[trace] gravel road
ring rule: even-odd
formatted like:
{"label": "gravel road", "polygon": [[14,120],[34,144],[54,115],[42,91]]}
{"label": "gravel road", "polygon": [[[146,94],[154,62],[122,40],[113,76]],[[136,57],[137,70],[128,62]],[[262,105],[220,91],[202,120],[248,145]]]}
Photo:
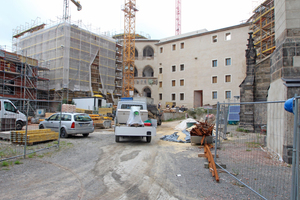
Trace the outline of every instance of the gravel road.
{"label": "gravel road", "polygon": [[87,138],[79,136],[63,139],[68,144],[58,150],[53,149],[48,152],[40,152],[45,156],[24,159],[22,165],[13,165],[7,170],[0,169],[0,199],[102,199],[106,200],[117,199],[152,199],[184,199],[188,200],[197,199],[255,199],[248,189],[232,184],[232,180],[226,173],[220,173],[220,183],[215,181],[208,169],[204,169],[204,163],[207,162],[206,158],[199,158],[198,154],[204,151],[188,143],[178,143],[163,141],[158,139],[164,135],[171,135],[174,131],[174,127],[181,121],[165,122],[157,129],[157,136],[153,138],[151,144],[139,139],[124,140],[119,143],[115,143],[113,130],[98,129]]}

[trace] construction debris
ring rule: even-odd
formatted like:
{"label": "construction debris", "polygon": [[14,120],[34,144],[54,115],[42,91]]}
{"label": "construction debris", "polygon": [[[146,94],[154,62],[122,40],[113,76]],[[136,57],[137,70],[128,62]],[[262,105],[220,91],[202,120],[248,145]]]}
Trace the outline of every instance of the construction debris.
{"label": "construction debris", "polygon": [[191,136],[211,136],[214,128],[214,124],[210,124],[206,122],[197,122],[199,123],[194,125],[196,126],[190,131]]}

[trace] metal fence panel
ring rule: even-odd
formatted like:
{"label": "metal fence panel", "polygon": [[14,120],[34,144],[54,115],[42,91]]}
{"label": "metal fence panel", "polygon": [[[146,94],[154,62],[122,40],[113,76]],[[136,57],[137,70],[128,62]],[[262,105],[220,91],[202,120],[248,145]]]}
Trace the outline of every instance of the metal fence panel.
{"label": "metal fence panel", "polygon": [[[0,157],[0,162],[13,159],[21,158],[25,158],[27,154],[28,157],[37,156],[42,156],[37,153],[54,147],[59,147],[59,138],[58,138],[52,134],[42,133],[39,129],[38,123],[32,124],[28,121],[28,117],[29,109],[27,109],[27,113],[23,113],[15,108],[13,103],[1,97],[0,106]],[[28,105],[32,102],[28,100],[24,103]]]}
{"label": "metal fence panel", "polygon": [[[253,131],[247,131],[250,127],[244,123],[245,128],[239,124],[237,126],[233,123],[227,125],[227,120],[228,114],[225,110],[230,106],[243,104],[224,103],[218,104],[217,121],[217,147],[215,152],[219,157],[215,156],[215,162],[219,164],[226,164],[226,170],[232,178],[232,184],[242,187],[246,187],[253,191],[257,196],[263,199],[290,199],[291,191],[291,187],[292,169],[290,164],[283,162],[283,151],[287,150],[293,139],[292,134],[294,129],[290,127],[293,124],[285,119],[293,119],[293,115],[283,110],[284,102],[271,102],[247,103],[254,106],[254,112],[249,115],[250,121],[254,118]],[[222,119],[227,126],[221,123]],[[254,113],[259,111],[260,109],[260,113]]]}

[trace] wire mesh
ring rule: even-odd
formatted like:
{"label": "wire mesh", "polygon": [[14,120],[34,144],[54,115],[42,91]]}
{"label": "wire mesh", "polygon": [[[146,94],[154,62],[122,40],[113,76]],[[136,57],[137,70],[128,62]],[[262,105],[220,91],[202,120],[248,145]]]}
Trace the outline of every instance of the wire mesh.
{"label": "wire mesh", "polygon": [[254,113],[248,112],[248,117],[250,121],[253,119],[252,131],[249,131],[249,127],[245,124],[240,123],[236,125],[229,120],[225,132],[224,125],[221,121],[227,121],[228,113],[223,111],[230,106],[237,105],[243,106],[240,104],[223,104],[219,106],[218,127],[218,135],[224,137],[218,137],[217,145],[220,142],[216,151],[219,156],[216,160],[217,163],[221,163],[226,165],[226,170],[237,179],[232,179],[231,183],[240,187],[250,187],[257,194],[257,198],[276,199],[289,199],[290,197],[292,172],[291,165],[283,161],[283,157],[286,162],[289,158],[285,157],[290,151],[289,147],[292,143],[293,137],[293,115],[283,110],[284,102],[274,102],[272,103],[261,103],[251,104],[254,108]]}
{"label": "wire mesh", "polygon": [[[58,147],[58,143],[59,139],[58,134],[50,130],[39,130],[39,124],[31,124],[28,120],[27,115],[28,117],[29,107],[27,107],[27,113],[23,113],[16,108],[14,104],[10,101],[6,99],[0,99],[0,107],[1,105],[0,114],[1,129],[0,132],[0,161],[4,161],[14,159],[22,158],[26,155],[29,157],[38,156],[42,155],[37,153],[54,147]],[[28,99],[26,102],[27,105],[31,103]]]}

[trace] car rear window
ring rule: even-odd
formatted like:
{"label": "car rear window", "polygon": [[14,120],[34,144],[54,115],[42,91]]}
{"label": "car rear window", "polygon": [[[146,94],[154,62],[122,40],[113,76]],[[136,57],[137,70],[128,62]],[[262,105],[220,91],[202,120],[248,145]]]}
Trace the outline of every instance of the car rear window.
{"label": "car rear window", "polygon": [[85,114],[77,114],[79,115],[74,115],[74,120],[77,121],[92,121],[92,120],[89,115]]}

